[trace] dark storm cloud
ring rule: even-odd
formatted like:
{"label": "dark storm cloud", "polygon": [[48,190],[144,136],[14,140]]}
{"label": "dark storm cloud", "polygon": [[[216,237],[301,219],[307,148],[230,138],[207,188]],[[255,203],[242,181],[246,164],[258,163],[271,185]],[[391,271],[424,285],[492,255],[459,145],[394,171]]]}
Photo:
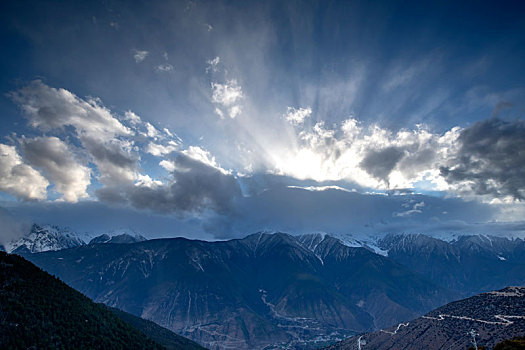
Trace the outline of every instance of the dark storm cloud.
{"label": "dark storm cloud", "polygon": [[136,168],[137,156],[128,153],[122,149],[121,145],[117,144],[108,144],[106,145],[94,142],[86,142],[91,140],[85,140],[86,147],[90,152],[94,159],[99,162],[107,162],[112,164],[117,167],[133,169]]}
{"label": "dark storm cloud", "polygon": [[487,195],[495,197],[511,196],[516,199],[521,200],[525,199],[525,120],[506,121],[496,118],[475,123],[475,125],[463,130],[459,138],[461,146],[455,158],[451,161],[451,165],[441,167],[440,171],[448,183],[458,187],[459,191],[471,191],[479,195]]}
{"label": "dark storm cloud", "polygon": [[173,213],[202,212],[208,209],[220,214],[227,214],[234,210],[234,200],[241,195],[240,187],[235,177],[207,164],[201,162],[183,154],[179,154],[173,159],[175,168],[172,173],[173,177],[167,185],[159,185],[154,183],[146,185],[119,187],[107,187],[97,191],[99,199],[110,202],[118,202],[127,201],[137,209],[148,209],[161,213]]}
{"label": "dark storm cloud", "polygon": [[390,173],[401,159],[404,155],[404,151],[397,147],[392,146],[379,150],[374,150],[368,151],[363,160],[361,161],[360,166],[370,174],[376,178],[381,180],[388,181],[388,177]]}

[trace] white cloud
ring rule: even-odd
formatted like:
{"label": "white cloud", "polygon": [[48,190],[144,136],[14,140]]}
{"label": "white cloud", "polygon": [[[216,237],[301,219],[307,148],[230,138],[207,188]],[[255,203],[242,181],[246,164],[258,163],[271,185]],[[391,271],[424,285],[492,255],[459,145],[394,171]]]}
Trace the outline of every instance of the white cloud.
{"label": "white cloud", "polygon": [[173,70],[174,68],[171,64],[165,63],[166,64],[161,64],[156,67],[157,71],[162,72],[169,72]]}
{"label": "white cloud", "polygon": [[224,84],[216,83],[212,83],[212,91],[213,93],[212,98],[213,102],[220,104],[224,106],[229,106],[233,105],[243,97],[242,88],[238,84],[236,80],[231,80]]}
{"label": "white cloud", "polygon": [[209,71],[216,72],[218,71],[218,66],[220,62],[220,56],[219,58],[218,56],[213,59],[207,61],[208,66],[206,68],[206,73],[209,73]]}
{"label": "white cloud", "polygon": [[46,199],[47,194],[46,189],[49,183],[39,172],[23,162],[15,147],[3,144],[0,144],[0,190],[26,200]]}
{"label": "white cloud", "polygon": [[148,153],[153,155],[154,156],[162,156],[168,154],[177,150],[178,148],[177,144],[175,142],[171,141],[168,145],[164,145],[158,144],[152,142],[148,143],[148,144],[145,150]]}
{"label": "white cloud", "polygon": [[233,119],[241,113],[242,108],[240,102],[244,97],[241,86],[237,82],[235,79],[232,79],[223,84],[215,82],[211,83],[212,91],[212,102],[218,105],[216,109],[216,113],[222,118],[224,117],[224,114],[228,114],[229,117]]}
{"label": "white cloud", "polygon": [[[95,98],[81,99],[72,93],[64,89],[56,89],[48,86],[39,81],[34,81],[28,86],[10,94],[11,98],[20,106],[31,126],[46,131],[64,131],[67,126],[73,127],[76,135],[84,149],[88,152],[93,163],[97,166],[99,173],[99,182],[110,185],[133,181],[136,177],[137,162],[140,158],[133,150],[133,141],[124,139],[121,137],[130,137],[135,134],[132,130],[122,124],[107,108],[102,105],[100,100]],[[138,120],[132,112],[128,112],[126,117],[132,120]]]}
{"label": "white cloud", "polygon": [[148,137],[156,139],[157,138],[161,135],[160,134],[156,128],[151,124],[148,122],[146,122],[147,134]]}
{"label": "white cloud", "polygon": [[236,117],[241,114],[242,110],[241,106],[237,105],[236,105],[229,108],[229,114],[230,118],[234,119]]}
{"label": "white cloud", "polygon": [[216,160],[214,156],[212,156],[210,152],[200,147],[196,146],[191,146],[185,150],[181,152],[183,154],[206,165],[216,169],[220,171],[221,173],[226,174],[230,174],[231,172],[224,169],[220,167]]}
{"label": "white cloud", "polygon": [[160,163],[159,161],[159,165],[169,172],[173,172],[175,169],[175,165],[173,161],[163,160]]}
{"label": "white cloud", "polygon": [[310,107],[297,109],[292,107],[287,107],[287,112],[284,116],[287,121],[294,125],[298,125],[303,124],[304,120],[311,115],[312,111]]}
{"label": "white cloud", "polygon": [[182,153],[186,155],[195,160],[197,160],[209,166],[216,167],[214,168],[218,167],[218,166],[215,159],[210,153],[210,152],[200,147],[196,146],[191,146],[186,150],[182,151]]}
{"label": "white cloud", "polygon": [[111,114],[110,110],[101,105],[100,99],[93,98],[81,99],[67,90],[63,89],[56,89],[48,86],[38,80],[36,80],[26,87],[10,94],[11,98],[21,107],[31,126],[46,131],[57,129],[64,129],[65,126],[73,126],[76,130],[77,134],[80,138],[84,137],[103,142],[111,139],[118,135],[131,135],[132,131],[121,123],[118,119]]}
{"label": "white cloud", "polygon": [[323,122],[316,123],[312,128],[300,127],[295,130],[293,147],[268,148],[269,153],[265,158],[268,163],[266,167],[276,174],[292,176],[299,179],[313,179],[319,181],[333,181],[344,180],[356,183],[364,187],[383,190],[407,188],[414,188],[423,184],[433,190],[448,190],[447,185],[439,173],[439,164],[443,164],[451,154],[456,153],[459,128],[453,129],[441,135],[432,133],[420,126],[414,130],[401,130],[394,133],[375,124],[365,127],[352,117],[337,125],[328,128]]}
{"label": "white cloud", "polygon": [[215,113],[222,119],[224,118],[224,114],[220,108],[215,108]]}
{"label": "white cloud", "polygon": [[149,54],[149,52],[145,50],[134,50],[133,58],[134,58],[136,63],[140,63],[140,62],[144,61]]}
{"label": "white cloud", "polygon": [[[423,212],[422,209],[425,205],[424,201],[423,201],[413,204],[412,208],[406,211],[400,212],[394,212],[393,215],[395,217],[407,217],[412,216],[415,214],[420,214]],[[403,206],[405,207],[409,207],[411,206],[407,204]]]}
{"label": "white cloud", "polygon": [[314,192],[332,190],[334,190],[346,192],[356,192],[339,186],[334,185],[326,186],[299,186],[291,185],[286,187],[291,188],[293,188],[302,189]]}
{"label": "white cloud", "polygon": [[67,144],[55,137],[37,137],[39,138],[29,139],[24,138],[20,139],[21,147],[24,158],[31,165],[43,170],[43,171],[55,186],[56,191],[62,194],[62,200],[70,202],[77,202],[79,198],[84,198],[88,197],[86,190],[90,183],[90,169],[78,163],[73,154],[69,149]]}
{"label": "white cloud", "polygon": [[128,110],[128,111],[125,112],[125,119],[130,121],[130,123],[134,125],[139,124],[142,122],[140,117],[136,114],[133,112]]}
{"label": "white cloud", "polygon": [[163,185],[162,181],[154,180],[149,176],[147,175],[138,175],[135,184],[135,186],[141,187],[145,187],[149,188],[154,189]]}

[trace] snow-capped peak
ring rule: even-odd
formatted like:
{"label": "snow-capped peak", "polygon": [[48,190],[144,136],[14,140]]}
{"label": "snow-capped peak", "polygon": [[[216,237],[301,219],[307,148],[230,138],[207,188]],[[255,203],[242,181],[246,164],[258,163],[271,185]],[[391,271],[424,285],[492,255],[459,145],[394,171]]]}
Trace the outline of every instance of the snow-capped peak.
{"label": "snow-capped peak", "polygon": [[132,243],[141,242],[147,240],[145,237],[132,231],[118,230],[120,231],[113,231],[109,233],[100,235],[90,240],[89,244],[113,243]]}
{"label": "snow-capped peak", "polygon": [[54,251],[79,246],[85,244],[85,243],[75,232],[68,228],[59,227],[57,226],[33,224],[30,231],[25,235],[6,244],[5,248],[7,252],[20,252],[34,253],[48,251]]}

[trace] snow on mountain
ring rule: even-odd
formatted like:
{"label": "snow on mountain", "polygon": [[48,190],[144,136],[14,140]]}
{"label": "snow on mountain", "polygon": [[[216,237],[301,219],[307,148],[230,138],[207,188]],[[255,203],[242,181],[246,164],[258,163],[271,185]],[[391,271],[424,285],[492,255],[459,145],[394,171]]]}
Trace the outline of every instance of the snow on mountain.
{"label": "snow on mountain", "polygon": [[132,243],[146,241],[145,237],[130,229],[123,229],[113,230],[94,238],[95,234],[87,232],[82,233],[78,233],[69,228],[50,225],[33,224],[29,232],[22,237],[14,240],[0,247],[2,249],[9,253],[34,253],[48,251],[55,251],[63,249],[71,248],[89,243]]}
{"label": "snow on mountain", "polygon": [[298,236],[300,241],[306,248],[311,250],[327,236],[335,238],[348,247],[362,247],[379,255],[388,256],[390,250],[394,248],[397,251],[404,249],[429,251],[446,247],[454,247],[458,249],[462,252],[485,252],[505,259],[508,254],[515,252],[516,248],[523,245],[525,240],[517,236],[507,237],[499,235],[455,233],[447,232],[449,233],[432,234],[420,233],[385,233],[373,235],[366,233],[361,234],[357,233],[346,234],[338,233],[323,233],[305,234]]}
{"label": "snow on mountain", "polygon": [[388,256],[388,251],[381,248],[378,244],[379,238],[372,236],[355,236],[351,234],[321,233],[315,233],[313,234],[305,234],[298,236],[298,240],[308,249],[313,251],[317,245],[321,242],[328,236],[332,237],[338,240],[346,246],[351,247],[361,247],[380,255],[384,256]]}
{"label": "snow on mountain", "polygon": [[495,256],[500,256],[504,258],[509,254],[514,254],[523,250],[524,244],[524,240],[516,237],[505,237],[482,234],[471,234],[467,235],[455,234],[442,235],[412,234],[414,233],[406,234],[388,234],[382,238],[376,241],[377,245],[387,252],[393,249],[397,252],[404,251],[419,251],[420,254],[424,251],[449,250],[457,250],[456,255],[465,254],[476,254],[483,253]]}
{"label": "snow on mountain", "polygon": [[91,244],[114,243],[119,243],[124,244],[140,242],[147,240],[146,238],[138,234],[133,234],[124,233],[111,236],[107,234],[103,234],[94,238],[88,243]]}
{"label": "snow on mountain", "polygon": [[125,228],[113,229],[115,230],[108,231],[98,236],[92,238],[88,240],[89,244],[114,243],[119,243],[123,244],[130,243],[142,242],[148,240],[142,235],[133,229]]}
{"label": "snow on mountain", "polygon": [[20,238],[6,244],[4,248],[8,252],[28,252],[33,253],[47,251],[54,251],[79,246],[86,243],[74,232],[71,229],[48,225],[43,225],[33,224],[29,233]]}

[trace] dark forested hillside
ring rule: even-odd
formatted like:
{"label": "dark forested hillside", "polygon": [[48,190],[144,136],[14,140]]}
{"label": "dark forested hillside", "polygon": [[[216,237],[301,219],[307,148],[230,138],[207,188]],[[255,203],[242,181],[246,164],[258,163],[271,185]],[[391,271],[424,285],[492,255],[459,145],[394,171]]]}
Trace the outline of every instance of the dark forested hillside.
{"label": "dark forested hillside", "polygon": [[493,350],[521,350],[525,349],[525,336],[521,336],[523,337],[519,337],[503,341],[503,342],[499,343],[495,346]]}
{"label": "dark forested hillside", "polygon": [[128,313],[115,308],[104,306],[120,318],[137,329],[144,333],[150,338],[160,344],[168,350],[176,350],[180,349],[189,350],[205,350],[205,348],[190,340],[174,333],[165,328],[158,325],[152,321],[146,320]]}
{"label": "dark forested hillside", "polygon": [[21,257],[0,252],[0,349],[25,349],[32,348],[43,349],[47,348],[70,349],[161,349],[165,347],[150,339],[143,333],[118,317],[104,306],[95,303],[56,278],[46,273]]}

